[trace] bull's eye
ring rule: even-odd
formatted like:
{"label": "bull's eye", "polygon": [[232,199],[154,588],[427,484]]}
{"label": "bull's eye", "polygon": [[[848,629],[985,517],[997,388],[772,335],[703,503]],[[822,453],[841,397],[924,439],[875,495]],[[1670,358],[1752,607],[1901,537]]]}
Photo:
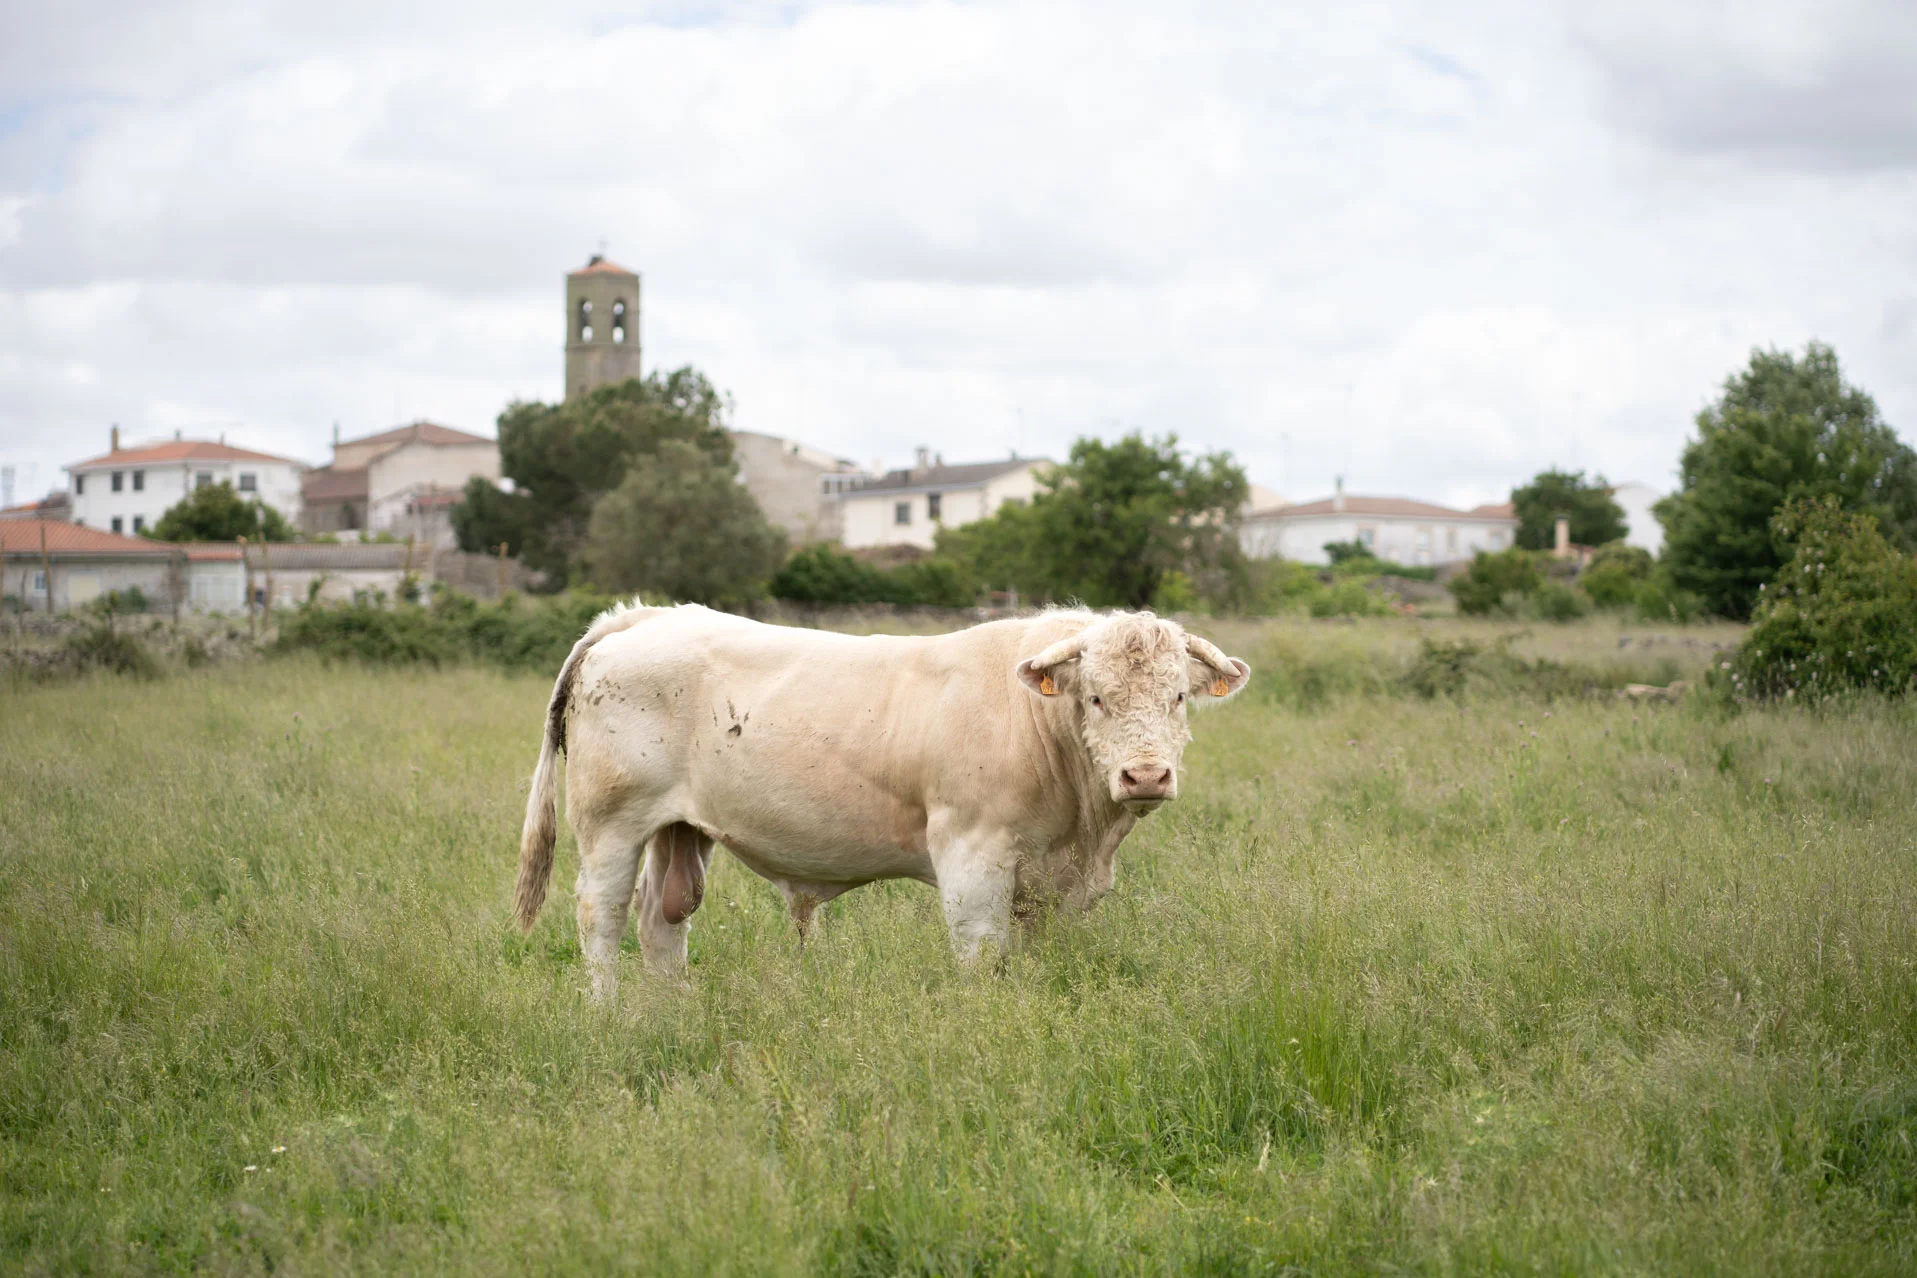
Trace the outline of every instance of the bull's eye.
{"label": "bull's eye", "polygon": [[1182,691],[1177,694],[1176,701],[1177,704],[1183,704],[1186,699],[1186,694]]}
{"label": "bull's eye", "polygon": [[1095,695],[1090,698],[1090,704],[1095,708],[1102,708],[1102,699],[1098,696]]}

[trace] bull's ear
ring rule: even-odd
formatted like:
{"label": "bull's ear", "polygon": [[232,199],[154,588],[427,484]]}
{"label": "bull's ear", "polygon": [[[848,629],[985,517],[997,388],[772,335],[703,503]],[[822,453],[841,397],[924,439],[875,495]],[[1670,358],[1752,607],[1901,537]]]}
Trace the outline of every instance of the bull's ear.
{"label": "bull's ear", "polygon": [[1019,681],[1035,694],[1048,697],[1059,695],[1065,688],[1075,669],[1075,663],[1083,650],[1082,637],[1074,636],[1053,644],[1034,656],[1021,660],[1014,669]]}
{"label": "bull's ear", "polygon": [[1187,647],[1190,658],[1192,694],[1213,699],[1224,699],[1240,691],[1248,683],[1250,668],[1242,661],[1228,656],[1209,642],[1194,635],[1186,635]]}
{"label": "bull's ear", "polygon": [[1016,673],[1021,683],[1030,691],[1041,696],[1050,697],[1059,695],[1068,684],[1073,666],[1070,661],[1056,663],[1050,666],[1039,665],[1039,658],[1030,658],[1018,663]]}

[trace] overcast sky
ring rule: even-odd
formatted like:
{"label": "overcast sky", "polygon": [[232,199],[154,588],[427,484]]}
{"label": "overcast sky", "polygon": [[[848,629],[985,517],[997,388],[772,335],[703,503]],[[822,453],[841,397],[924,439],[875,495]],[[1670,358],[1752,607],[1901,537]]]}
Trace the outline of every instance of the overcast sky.
{"label": "overcast sky", "polygon": [[1377,5],[881,4],[260,3],[68,0],[0,6],[0,461],[20,467],[18,499],[65,481],[58,466],[104,450],[110,422],[132,441],[184,430],[323,463],[334,422],[350,437],[420,417],[487,434],[508,400],[561,395],[562,277],[598,247],[643,275],[642,337],[647,368],[696,364],[736,398],[735,424],[896,466],[921,442],[953,461],[1064,451],[1076,435],[1138,429],[1236,453],[1256,481],[1306,500],[1332,488],[1471,504],[1553,463],[1669,487],[1693,415],[1753,347],[1826,340],[1909,440],[1917,408],[1917,4],[1860,2]]}

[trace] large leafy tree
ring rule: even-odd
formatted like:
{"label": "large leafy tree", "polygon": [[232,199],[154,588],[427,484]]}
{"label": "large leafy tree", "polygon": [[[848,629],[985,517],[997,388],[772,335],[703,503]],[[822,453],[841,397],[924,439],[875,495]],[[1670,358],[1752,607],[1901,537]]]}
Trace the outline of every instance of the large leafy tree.
{"label": "large leafy tree", "polygon": [[622,483],[634,465],[656,455],[667,440],[689,443],[730,474],[733,462],[731,442],[724,430],[728,402],[700,372],[689,367],[605,386],[559,404],[515,402],[498,417],[501,472],[514,482],[510,493],[477,479],[469,482],[466,498],[452,519],[463,550],[489,553],[502,544],[557,585],[564,584],[577,568],[595,502]]}
{"label": "large leafy tree", "polygon": [[1697,414],[1697,437],[1686,445],[1680,463],[1681,487],[1656,507],[1665,529],[1664,557],[1676,586],[1696,593],[1711,611],[1735,618],[1749,617],[1762,585],[1774,577],[1791,552],[1772,527],[1773,516],[1791,499],[1831,496],[1843,510],[1872,513],[1890,543],[1908,551],[1917,545],[1917,457],[1882,420],[1871,396],[1844,381],[1836,354],[1829,346],[1812,341],[1801,358],[1789,352],[1753,351],[1748,367],[1727,379],[1721,399]]}
{"label": "large leafy tree", "polygon": [[201,486],[166,511],[145,535],[154,540],[173,542],[204,541],[234,541],[243,536],[252,541],[292,541],[295,536],[295,529],[277,510],[256,499],[242,499],[228,482]]}
{"label": "large leafy tree", "polygon": [[730,603],[756,595],[784,558],[784,536],[769,524],[757,503],[739,482],[729,456],[722,462],[690,439],[664,439],[650,455],[634,461],[619,486],[599,498],[592,509],[580,560],[594,585],[611,593],[647,592],[681,601]]}
{"label": "large leafy tree", "polygon": [[1243,569],[1236,538],[1237,515],[1249,495],[1245,474],[1226,452],[1190,459],[1178,450],[1176,436],[1147,440],[1135,432],[1113,443],[1083,437],[1074,444],[1067,462],[1050,470],[1030,505],[1005,505],[990,518],[939,535],[940,554],[961,561],[975,579],[992,588],[1015,584],[1027,596],[1057,600],[1076,599],[1093,606],[1145,607],[1173,584],[1215,599],[1228,595]]}
{"label": "large leafy tree", "polygon": [[1627,528],[1624,512],[1611,496],[1610,488],[1602,476],[1587,482],[1583,471],[1571,472],[1549,469],[1538,474],[1529,484],[1513,489],[1511,496],[1519,522],[1515,543],[1528,550],[1548,550],[1554,548],[1556,519],[1568,517],[1570,542],[1581,546],[1600,546],[1625,537]]}

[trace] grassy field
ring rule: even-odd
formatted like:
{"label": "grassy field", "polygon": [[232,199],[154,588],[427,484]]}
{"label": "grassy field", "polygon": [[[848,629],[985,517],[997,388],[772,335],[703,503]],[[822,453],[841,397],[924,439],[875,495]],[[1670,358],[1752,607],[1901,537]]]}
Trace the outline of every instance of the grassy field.
{"label": "grassy field", "polygon": [[1423,634],[1490,639],[1497,626],[1393,622],[1219,626],[1212,632],[1260,668],[1243,699],[1197,720],[1183,800],[1145,822],[1121,852],[1118,890],[1089,918],[1050,921],[997,973],[965,975],[950,958],[933,891],[907,883],[867,888],[832,905],[802,952],[774,891],[722,855],[694,925],[690,985],[642,976],[631,947],[617,1008],[586,1002],[568,895],[575,853],[562,844],[553,900],[530,939],[506,924],[518,823],[549,680],[479,670],[367,672],[298,661],[0,691],[0,1260],[7,1270],[129,1269],[744,1272],[1912,1272],[1917,1254],[1917,712],[1901,705],[1738,713],[1549,691],[1696,675],[1734,634],[1585,625],[1537,630],[1510,650],[1571,665],[1549,678],[1494,670],[1432,700],[1404,690]]}

